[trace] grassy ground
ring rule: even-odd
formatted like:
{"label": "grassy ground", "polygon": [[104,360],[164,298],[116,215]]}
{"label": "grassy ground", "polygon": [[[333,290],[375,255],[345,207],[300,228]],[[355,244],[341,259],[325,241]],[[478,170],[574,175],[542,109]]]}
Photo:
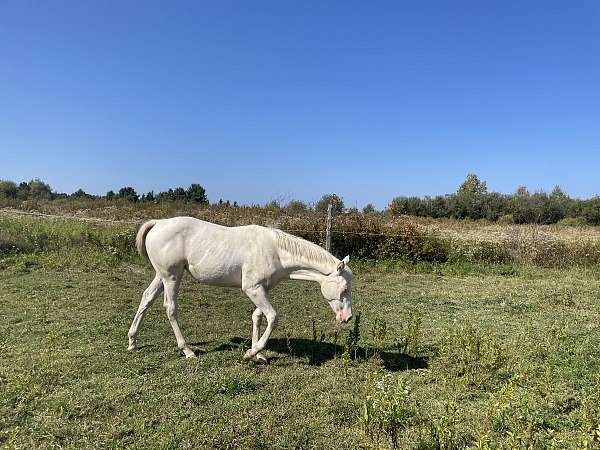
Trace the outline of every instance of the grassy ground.
{"label": "grassy ground", "polygon": [[283,283],[271,292],[281,320],[269,345],[270,366],[258,366],[240,361],[251,331],[251,304],[239,290],[202,287],[186,277],[180,298],[180,323],[187,339],[199,353],[199,360],[186,360],[179,352],[159,298],[141,327],[139,351],[127,352],[127,331],[144,288],[153,277],[148,263],[136,258],[113,259],[82,250],[70,262],[63,248],[36,255],[14,255],[0,262],[0,446],[19,448],[389,448],[396,431],[399,448],[595,448],[600,440],[600,271],[596,268],[564,270],[502,266],[439,264],[355,263],[354,314],[360,313],[360,338],[347,344],[352,325],[337,326],[316,285],[300,282]]}

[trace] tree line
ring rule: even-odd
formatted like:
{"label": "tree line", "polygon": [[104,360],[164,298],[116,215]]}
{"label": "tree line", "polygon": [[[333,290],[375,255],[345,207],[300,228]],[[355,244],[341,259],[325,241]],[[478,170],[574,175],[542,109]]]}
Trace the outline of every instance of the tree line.
{"label": "tree line", "polygon": [[[540,191],[532,193],[523,185],[511,194],[504,194],[488,191],[486,183],[474,174],[470,174],[454,193],[432,197],[400,196],[393,199],[385,210],[381,212],[394,216],[406,215],[439,218],[447,218],[496,221],[503,223],[519,223],[551,224],[564,221],[574,224],[600,225],[600,197],[596,196],[589,199],[573,199],[557,186],[549,193]],[[70,194],[53,192],[48,184],[38,178],[27,182],[16,183],[9,180],[0,180],[0,199],[5,198],[19,200],[37,199],[42,200],[69,199],[103,199],[111,201],[120,199],[131,202],[166,202],[177,201],[208,205],[209,201],[204,187],[197,183],[191,184],[188,188],[176,187],[156,194],[152,191],[139,195],[133,187],[125,186],[116,191],[111,190],[102,196],[89,194],[80,189]],[[335,214],[359,212],[356,208],[346,208],[342,197],[336,194],[325,194],[314,204],[308,204],[299,200],[291,200],[285,206],[274,200],[263,206],[266,210],[283,210],[291,214],[300,214],[312,210],[324,214],[331,202]],[[366,214],[378,212],[370,202],[361,211]],[[220,199],[218,205],[238,207],[237,202]]]}
{"label": "tree line", "polygon": [[160,192],[156,194],[152,191],[139,195],[133,187],[127,186],[120,188],[116,193],[112,190],[108,191],[104,196],[88,194],[83,189],[79,189],[71,194],[54,192],[49,185],[41,180],[36,178],[28,182],[22,182],[18,184],[9,180],[0,180],[0,198],[4,198],[20,200],[92,199],[105,199],[110,201],[120,199],[133,202],[147,202],[180,201],[204,204],[209,204],[205,188],[199,184],[193,183],[186,190],[182,187],[170,188],[168,191]]}
{"label": "tree line", "polygon": [[393,199],[388,208],[392,215],[408,215],[438,218],[448,218],[496,221],[504,223],[533,224],[553,224],[565,220],[573,224],[581,224],[600,225],[600,197],[596,196],[589,199],[576,199],[569,197],[558,185],[549,193],[540,191],[532,193],[524,186],[520,186],[513,194],[503,194],[496,192],[488,192],[486,183],[474,174],[469,174],[455,193],[430,197],[397,197]]}

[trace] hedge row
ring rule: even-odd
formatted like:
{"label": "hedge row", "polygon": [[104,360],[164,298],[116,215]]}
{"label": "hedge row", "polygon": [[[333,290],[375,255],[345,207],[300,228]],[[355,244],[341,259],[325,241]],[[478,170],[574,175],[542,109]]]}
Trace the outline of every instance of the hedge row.
{"label": "hedge row", "polygon": [[[336,220],[333,230],[332,243],[332,252],[339,257],[349,255],[353,258],[372,259],[399,259],[417,262],[458,262],[463,261],[496,264],[527,264],[540,266],[561,267],[572,265],[591,265],[600,263],[600,242],[590,240],[571,242],[556,239],[513,237],[498,241],[492,241],[447,237],[420,226],[408,220],[386,222],[363,215]],[[0,257],[12,254],[47,252],[62,249],[91,247],[117,256],[132,257],[136,254],[134,242],[137,227],[132,224],[99,224],[67,219],[52,219],[32,217],[0,216]],[[325,219],[295,217],[281,220],[273,225],[323,246],[325,242]],[[236,225],[240,222],[232,219],[230,225]]]}

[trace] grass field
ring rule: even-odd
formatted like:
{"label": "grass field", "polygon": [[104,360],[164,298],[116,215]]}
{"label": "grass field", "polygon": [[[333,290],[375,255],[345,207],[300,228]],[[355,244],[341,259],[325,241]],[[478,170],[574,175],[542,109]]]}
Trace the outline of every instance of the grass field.
{"label": "grass field", "polygon": [[600,439],[600,271],[597,267],[558,270],[531,267],[472,264],[418,264],[394,262],[355,263],[354,314],[360,313],[360,336],[349,337],[353,324],[337,326],[316,285],[303,282],[285,282],[271,292],[281,320],[268,346],[269,366],[242,363],[241,357],[249,342],[251,303],[239,290],[204,287],[185,277],[180,300],[180,322],[187,340],[199,354],[199,360],[187,360],[181,356],[159,299],[141,327],[139,351],[127,352],[127,331],[143,290],[153,277],[148,263],[136,257],[120,257],[111,245],[106,252],[85,246],[72,250],[64,247],[3,257],[0,266],[0,447],[19,448],[391,448],[395,442],[399,448],[597,448]]}

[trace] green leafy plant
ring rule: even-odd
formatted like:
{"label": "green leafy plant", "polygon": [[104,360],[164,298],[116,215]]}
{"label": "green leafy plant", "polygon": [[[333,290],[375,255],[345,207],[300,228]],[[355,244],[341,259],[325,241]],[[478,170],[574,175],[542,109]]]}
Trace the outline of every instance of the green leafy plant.
{"label": "green leafy plant", "polygon": [[348,357],[352,357],[356,360],[359,347],[360,335],[360,327],[361,313],[359,312],[355,317],[353,321],[353,328],[349,333],[346,340],[345,349],[345,353]]}
{"label": "green leafy plant", "polygon": [[453,450],[459,448],[459,438],[458,425],[459,421],[458,412],[458,405],[452,401],[445,403],[443,412],[439,415],[432,415],[428,417],[429,426],[430,432],[434,447],[439,450]]}
{"label": "green leafy plant", "polygon": [[379,355],[383,348],[383,343],[387,334],[387,324],[385,320],[378,317],[376,317],[372,325],[371,332],[373,343],[373,355]]}
{"label": "green leafy plant", "polygon": [[394,449],[398,449],[398,435],[401,430],[410,425],[416,411],[410,399],[410,388],[401,377],[397,377],[390,374],[382,374],[378,371],[371,374],[365,388],[360,418],[365,433],[372,439],[378,442],[382,433],[388,436]]}
{"label": "green leafy plant", "polygon": [[469,324],[451,331],[442,338],[439,349],[439,354],[434,363],[440,370],[439,372],[449,380],[458,379],[464,380],[467,385],[480,388],[484,387],[498,372],[506,364],[506,356],[501,345],[495,337],[475,328]]}
{"label": "green leafy plant", "polygon": [[408,354],[414,356],[418,354],[419,343],[420,341],[422,319],[420,315],[415,315],[411,313],[407,321],[401,323],[399,332],[397,334],[395,341],[395,346],[400,353]]}

